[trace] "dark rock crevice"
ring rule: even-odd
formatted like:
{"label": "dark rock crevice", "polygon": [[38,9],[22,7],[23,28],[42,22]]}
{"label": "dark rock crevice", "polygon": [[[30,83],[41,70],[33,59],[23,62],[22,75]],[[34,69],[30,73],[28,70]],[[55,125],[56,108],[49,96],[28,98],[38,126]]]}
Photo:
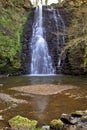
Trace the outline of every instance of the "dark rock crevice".
{"label": "dark rock crevice", "polygon": [[22,36],[22,40],[21,38],[22,44],[22,59],[23,73],[25,73],[25,74],[30,72],[30,66],[31,60],[31,56],[30,43],[32,35],[32,28],[34,20],[34,7],[31,11],[31,12],[27,21],[25,24],[24,29]]}

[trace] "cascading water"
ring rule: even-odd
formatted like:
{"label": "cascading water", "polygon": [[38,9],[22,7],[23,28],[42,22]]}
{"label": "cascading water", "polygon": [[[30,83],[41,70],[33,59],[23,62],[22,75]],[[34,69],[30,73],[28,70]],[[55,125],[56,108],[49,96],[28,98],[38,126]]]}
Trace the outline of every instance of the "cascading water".
{"label": "cascading water", "polygon": [[35,17],[33,28],[33,32],[31,42],[31,54],[32,52],[31,57],[31,70],[30,74],[54,74],[54,69],[52,65],[52,63],[51,56],[49,55],[47,43],[43,36],[43,22],[42,18],[43,20],[42,15],[42,5],[40,4],[37,8],[36,6]]}
{"label": "cascading water", "polygon": [[[57,46],[60,50],[59,46],[61,45],[61,47],[65,45],[65,25],[63,20],[59,12],[60,11],[58,11],[54,9],[53,10],[53,15],[55,22],[57,35],[56,36],[57,42]],[[58,67],[60,70],[61,64],[61,57],[59,54],[58,63]]]}
{"label": "cascading water", "polygon": [[[59,46],[59,44],[65,45],[65,25],[63,20],[59,12],[60,11],[56,11],[58,10],[53,9],[53,15],[55,22],[57,35],[57,46]],[[60,37],[61,34],[62,37]]]}
{"label": "cascading water", "polygon": [[56,13],[56,11],[57,10],[53,9],[53,15],[55,22],[57,35],[56,34],[57,38],[56,36],[57,40],[57,47],[59,44],[59,33],[58,35],[59,30],[58,25],[58,21]]}

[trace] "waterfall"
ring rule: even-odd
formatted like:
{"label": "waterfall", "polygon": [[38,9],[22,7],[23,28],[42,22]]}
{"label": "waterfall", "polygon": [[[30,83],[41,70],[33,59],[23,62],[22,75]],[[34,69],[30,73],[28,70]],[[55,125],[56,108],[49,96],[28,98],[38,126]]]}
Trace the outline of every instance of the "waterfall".
{"label": "waterfall", "polygon": [[53,17],[55,21],[56,30],[57,34],[56,37],[57,35],[56,39],[57,37],[57,47],[59,44],[59,36],[58,31],[59,33],[58,23],[58,19],[56,14],[56,10],[54,8],[53,11]]}
{"label": "waterfall", "polygon": [[31,41],[30,46],[31,44],[31,68],[30,72],[31,70],[30,74],[54,74],[54,69],[52,65],[52,60],[50,55],[49,55],[47,43],[43,35],[43,21],[42,10],[42,6],[41,4],[37,7],[36,8],[35,13],[35,17],[33,27],[33,32]]}
{"label": "waterfall", "polygon": [[[58,49],[61,50],[60,47],[61,45],[61,49],[65,44],[65,24],[59,12],[60,11],[58,11],[54,9],[53,10],[53,16],[55,21],[56,31],[57,36],[56,34],[57,44],[56,45]],[[58,62],[58,69],[60,69],[61,65],[61,57],[59,53]],[[60,51],[60,52],[61,52],[62,51]]]}

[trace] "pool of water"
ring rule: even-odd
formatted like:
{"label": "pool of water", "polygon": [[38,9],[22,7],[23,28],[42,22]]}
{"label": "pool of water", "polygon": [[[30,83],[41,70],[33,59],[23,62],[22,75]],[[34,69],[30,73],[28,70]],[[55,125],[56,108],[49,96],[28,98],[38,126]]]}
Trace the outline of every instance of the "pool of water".
{"label": "pool of water", "polygon": [[76,110],[83,110],[87,109],[87,77],[81,76],[82,77],[74,76],[55,75],[51,75],[45,76],[46,75],[40,76],[30,76],[28,75],[26,76],[11,77],[5,78],[1,78],[0,81],[0,115],[2,115],[5,120],[4,122],[0,122],[0,128],[7,125],[8,124],[4,123],[14,116],[19,115],[28,117],[30,119],[35,119],[39,121],[39,125],[45,124],[49,124],[49,123],[52,119],[57,118],[63,113],[69,113]]}

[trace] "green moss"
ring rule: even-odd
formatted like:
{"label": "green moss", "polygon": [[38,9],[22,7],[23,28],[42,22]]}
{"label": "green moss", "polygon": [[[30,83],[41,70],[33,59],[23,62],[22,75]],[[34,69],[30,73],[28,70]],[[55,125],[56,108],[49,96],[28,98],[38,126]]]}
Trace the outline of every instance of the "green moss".
{"label": "green moss", "polygon": [[[18,12],[18,7],[15,7],[17,6],[12,3],[15,1],[9,2],[11,1],[8,1],[8,8],[5,9],[1,4],[0,7],[0,13],[1,11],[0,18],[0,73],[12,73],[17,71],[19,71],[17,70],[21,68],[21,40],[20,40],[22,35],[23,29],[23,27],[28,18],[30,13],[31,13],[31,10],[29,11],[28,12],[21,7],[19,11]],[[9,7],[10,5],[11,7],[10,9]],[[21,6],[21,1],[20,4]]]}
{"label": "green moss", "polygon": [[58,129],[63,127],[64,123],[59,119],[55,119],[50,122],[50,126],[55,129]]}
{"label": "green moss", "polygon": [[[75,74],[80,74],[80,71],[82,75],[83,74],[87,73],[87,21],[86,23],[87,19],[87,5],[85,4],[81,4],[81,5],[77,7],[73,6],[68,9],[67,7],[67,10],[72,12],[72,8],[75,8],[73,9],[72,18],[70,22],[70,25],[66,28],[67,36],[67,41],[66,46],[65,46],[63,51],[66,52],[67,52],[68,62],[67,64],[66,62],[66,66],[70,66],[68,68],[70,73]],[[66,1],[65,3],[67,4]]]}
{"label": "green moss", "polygon": [[13,118],[8,121],[11,127],[16,128],[20,128],[18,129],[23,128],[25,128],[25,130],[31,128],[32,129],[36,128],[36,127],[38,123],[36,120],[28,120],[30,119],[17,115],[19,116],[17,116]]}

